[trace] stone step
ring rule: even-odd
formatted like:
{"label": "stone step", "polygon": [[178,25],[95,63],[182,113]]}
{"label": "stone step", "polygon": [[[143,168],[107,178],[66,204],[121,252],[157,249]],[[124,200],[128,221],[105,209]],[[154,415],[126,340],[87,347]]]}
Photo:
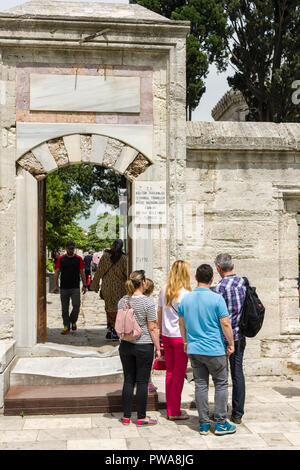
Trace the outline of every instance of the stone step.
{"label": "stone step", "polygon": [[102,346],[98,348],[82,346],[70,345],[51,343],[38,343],[33,347],[31,352],[31,356],[38,357],[72,357],[79,358],[90,357],[103,358],[110,357],[119,356],[119,343],[111,344]]}
{"label": "stone step", "polygon": [[39,386],[62,385],[100,384],[111,383],[121,383],[123,379],[122,365],[119,356],[101,358],[95,357],[35,357],[19,358],[13,368],[10,375],[10,386]]}
{"label": "stone step", "polygon": [[[4,415],[16,416],[23,415],[66,414],[79,413],[104,413],[119,412],[123,411],[122,400],[122,385],[117,383],[110,383],[106,384],[63,385],[49,386],[12,386],[4,398]],[[148,395],[147,410],[152,411],[158,410],[158,393],[152,393]],[[136,411],[136,400],[134,395],[133,406],[133,411]]]}

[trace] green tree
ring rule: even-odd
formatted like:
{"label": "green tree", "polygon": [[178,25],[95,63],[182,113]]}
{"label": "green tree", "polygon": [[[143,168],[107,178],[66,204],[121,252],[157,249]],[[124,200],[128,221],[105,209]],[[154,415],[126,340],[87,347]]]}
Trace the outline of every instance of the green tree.
{"label": "green tree", "polygon": [[249,109],[248,119],[254,121],[266,121],[277,122],[300,121],[300,108],[292,101],[292,94],[295,90],[291,87],[293,82],[300,79],[300,11],[299,0],[230,0],[225,2],[225,9],[234,30],[231,43],[227,43],[231,54],[231,63],[235,70],[235,74],[227,80],[230,86],[242,93],[245,99]]}
{"label": "green tree", "polygon": [[227,37],[231,34],[232,30],[227,21],[227,15],[224,9],[224,0],[130,0],[130,3],[137,3],[153,11],[173,20],[183,20],[191,22],[191,31],[187,38],[187,52],[186,75],[187,97],[186,103],[187,113],[187,119],[191,121],[192,115],[192,111],[196,109],[206,89],[204,81],[208,74],[209,70],[209,64],[215,63],[219,71],[224,71],[226,65],[227,51],[226,47]]}
{"label": "green tree", "polygon": [[[96,246],[89,244],[91,243],[90,234],[86,234],[78,222],[78,219],[82,217],[89,217],[91,206],[97,201],[105,203],[117,208],[119,203],[118,196],[118,187],[126,188],[126,178],[112,170],[97,166],[86,164],[80,164],[62,168],[51,174],[47,178],[46,209],[47,218],[46,227],[46,238],[48,248],[53,252],[64,246],[65,242],[71,239],[75,242],[77,247],[85,251],[92,247],[96,250]],[[109,243],[106,236],[106,241],[104,241],[99,249],[103,249]]]}
{"label": "green tree", "polygon": [[59,174],[61,180],[65,183],[72,186],[73,190],[74,191],[87,201],[99,202],[111,205],[115,208],[117,208],[119,204],[118,193],[118,188],[126,188],[126,178],[113,170],[96,165],[84,164],[80,164],[78,165],[73,165],[62,169],[62,170]]}
{"label": "green tree", "polygon": [[68,239],[76,238],[77,242],[84,236],[84,232],[76,222],[77,217],[84,215],[86,218],[89,214],[89,210],[93,202],[91,199],[87,200],[81,191],[73,184],[71,180],[67,180],[66,175],[69,167],[60,169],[47,176],[46,207],[46,239],[48,248],[52,251],[55,251],[62,247]]}
{"label": "green tree", "polygon": [[87,239],[87,244],[89,249],[93,249],[96,251],[100,251],[111,246],[115,238],[119,237],[120,230],[119,223],[120,225],[120,220],[118,215],[113,215],[106,212],[106,213],[100,215],[96,223],[92,224],[89,228]]}

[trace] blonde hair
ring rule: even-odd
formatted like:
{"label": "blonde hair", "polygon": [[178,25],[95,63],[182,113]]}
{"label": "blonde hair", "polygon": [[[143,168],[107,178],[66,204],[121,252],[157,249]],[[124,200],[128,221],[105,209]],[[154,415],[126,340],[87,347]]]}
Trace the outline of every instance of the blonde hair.
{"label": "blonde hair", "polygon": [[128,279],[125,284],[126,291],[130,298],[133,294],[141,285],[143,280],[144,282],[145,280],[145,271],[143,270],[139,270],[131,273],[129,277],[129,281]]}
{"label": "blonde hair", "polygon": [[182,287],[190,291],[191,291],[190,278],[190,264],[181,260],[179,260],[174,262],[172,266],[169,274],[165,291],[166,303],[167,306],[171,306],[173,299],[176,303],[178,300],[179,293]]}
{"label": "blonde hair", "polygon": [[152,280],[147,278],[146,281],[146,287],[144,293],[144,295],[149,296],[153,293],[154,288],[154,284]]}

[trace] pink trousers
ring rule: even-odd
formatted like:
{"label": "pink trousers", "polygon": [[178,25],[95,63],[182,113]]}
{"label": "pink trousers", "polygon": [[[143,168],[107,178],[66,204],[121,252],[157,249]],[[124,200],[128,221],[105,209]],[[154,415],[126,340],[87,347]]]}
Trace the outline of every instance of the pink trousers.
{"label": "pink trousers", "polygon": [[184,350],[184,345],[182,337],[170,337],[162,336],[162,342],[164,347],[166,367],[166,380],[165,385],[167,409],[167,416],[180,416],[181,412],[180,408],[181,402],[181,397],[185,376],[188,361],[188,357]]}

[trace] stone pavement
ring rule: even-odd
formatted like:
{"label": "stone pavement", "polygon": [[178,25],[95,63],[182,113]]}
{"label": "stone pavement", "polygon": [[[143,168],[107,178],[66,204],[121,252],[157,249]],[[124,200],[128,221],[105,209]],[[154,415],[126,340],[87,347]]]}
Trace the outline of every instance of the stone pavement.
{"label": "stone pavement", "polygon": [[[127,450],[130,456],[130,451],[139,450],[161,451],[166,450],[184,451],[222,450],[300,450],[300,376],[291,377],[248,377],[247,382],[247,392],[245,412],[242,425],[238,425],[236,435],[216,436],[211,432],[206,436],[200,436],[197,411],[194,407],[194,383],[185,381],[182,399],[183,408],[189,409],[190,420],[173,422],[167,420],[165,408],[148,414],[158,419],[158,425],[147,428],[137,428],[134,423],[135,413],[133,415],[133,422],[128,426],[123,426],[119,421],[121,413],[24,416],[8,416],[0,415],[0,450],[102,450],[106,451]],[[79,329],[76,333],[65,336],[60,335],[61,327],[61,313],[59,296],[55,294],[47,294],[47,310],[48,342],[58,343],[101,352],[106,352],[116,344],[105,341],[104,336],[105,316],[103,302],[99,300],[98,294],[88,292],[84,297],[78,323]],[[153,373],[153,381],[158,387],[158,396],[161,403],[165,403],[164,384],[164,376]],[[209,393],[211,415],[213,412],[214,387],[211,383]]]}
{"label": "stone pavement", "polygon": [[[127,450],[129,455],[132,450],[178,450],[198,451],[205,450],[300,450],[300,380],[296,377],[293,381],[286,378],[271,380],[250,381],[247,385],[246,411],[242,424],[237,426],[237,434],[225,436],[215,436],[212,432],[205,436],[200,435],[196,408],[188,410],[192,418],[186,421],[171,422],[167,420],[165,409],[148,414],[158,419],[159,425],[147,428],[137,428],[134,423],[124,427],[118,420],[122,413],[104,414],[86,414],[39,416],[0,416],[0,450],[105,450],[109,451],[120,450]],[[185,382],[183,397],[184,407],[189,407],[194,396],[193,383]],[[160,400],[163,400],[164,376],[154,376],[153,380],[158,385]],[[214,389],[211,384],[209,394],[210,407],[212,413]]]}
{"label": "stone pavement", "polygon": [[59,344],[69,346],[76,346],[79,350],[90,351],[96,351],[102,354],[112,351],[117,346],[115,342],[105,340],[106,328],[106,316],[104,306],[104,301],[100,299],[98,293],[88,291],[81,298],[81,306],[77,324],[78,329],[75,333],[71,332],[67,335],[60,335],[63,327],[61,313],[61,308],[60,295],[51,293],[47,293],[47,343]]}

